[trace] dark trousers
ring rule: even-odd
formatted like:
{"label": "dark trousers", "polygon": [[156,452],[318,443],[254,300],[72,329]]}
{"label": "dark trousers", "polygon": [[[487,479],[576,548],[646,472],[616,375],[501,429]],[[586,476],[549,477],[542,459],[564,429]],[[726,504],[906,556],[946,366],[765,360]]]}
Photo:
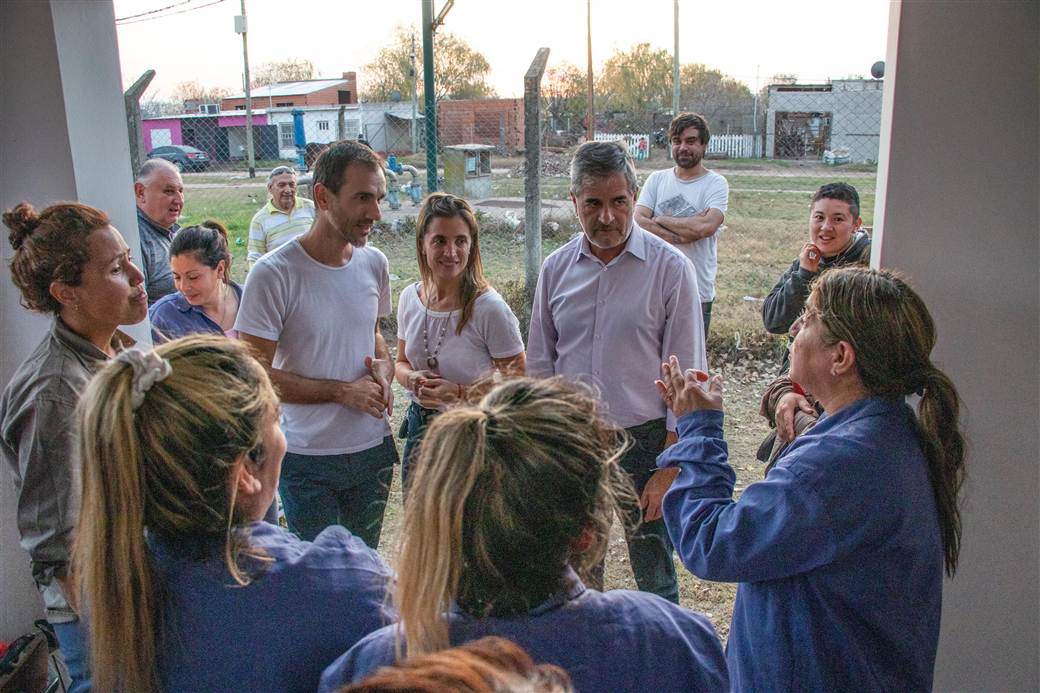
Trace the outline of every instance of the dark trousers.
{"label": "dark trousers", "polygon": [[406,499],[411,478],[414,471],[414,463],[422,438],[429,423],[439,411],[425,408],[413,401],[406,411],[398,436],[405,439],[405,443],[402,458],[402,492]]}
{"label": "dark trousers", "polygon": [[[679,604],[679,594],[672,546],[663,520],[642,523],[642,510],[637,504],[626,518],[626,524],[640,523],[634,531],[626,532],[626,542],[636,583],[640,590],[656,594],[674,603]],[[656,470],[656,458],[664,450],[667,433],[665,419],[661,418],[626,429],[633,440],[633,445],[621,460],[621,468],[630,475],[637,495],[641,495],[649,479]],[[593,585],[602,589],[603,569],[602,562],[593,572]]]}
{"label": "dark trousers", "polygon": [[382,521],[397,454],[392,437],[387,435],[380,444],[360,452],[337,455],[303,455],[287,452],[283,461],[279,489],[289,529],[305,541],[312,541],[326,527],[332,524],[341,524],[372,548],[377,548],[381,532]]}
{"label": "dark trousers", "polygon": [[702,314],[704,329],[705,342],[707,341],[712,311],[713,301],[701,303]]}

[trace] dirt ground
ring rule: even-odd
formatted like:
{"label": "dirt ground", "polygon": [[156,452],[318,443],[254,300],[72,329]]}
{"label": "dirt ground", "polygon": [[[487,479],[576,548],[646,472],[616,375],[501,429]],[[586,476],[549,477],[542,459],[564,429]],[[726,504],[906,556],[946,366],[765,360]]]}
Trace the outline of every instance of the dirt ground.
{"label": "dirt ground", "polygon": [[[753,456],[768,429],[764,421],[758,414],[760,396],[777,371],[777,361],[767,356],[763,357],[753,352],[736,350],[726,354],[709,354],[712,372],[722,373],[725,383],[725,433],[731,456],[730,461],[737,474],[736,493],[762,477],[763,467]],[[712,621],[723,641],[728,636],[736,585],[701,580],[693,576],[677,561],[681,603],[686,607],[704,614]],[[615,524],[607,554],[605,584],[606,589],[636,589],[628,561],[627,550],[619,524]],[[392,565],[397,553],[397,542],[400,532],[402,501],[398,479],[396,475],[387,510],[379,551]],[[404,393],[399,391],[395,400],[394,431],[406,404]]]}

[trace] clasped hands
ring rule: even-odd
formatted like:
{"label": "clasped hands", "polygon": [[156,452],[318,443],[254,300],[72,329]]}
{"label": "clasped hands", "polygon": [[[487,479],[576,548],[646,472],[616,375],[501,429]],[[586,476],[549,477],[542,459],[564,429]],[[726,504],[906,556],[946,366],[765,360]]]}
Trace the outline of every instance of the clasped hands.
{"label": "clasped hands", "polygon": [[392,415],[393,409],[393,394],[391,388],[391,381],[393,373],[393,365],[389,360],[366,357],[365,362],[367,373],[354,381],[342,383],[341,394],[339,398],[340,404],[363,412],[375,418],[381,418],[383,414]]}
{"label": "clasped hands", "polygon": [[408,375],[407,381],[410,389],[417,398],[421,406],[431,409],[436,409],[456,402],[461,399],[462,389],[460,385],[445,379],[441,375],[429,370],[412,370]]}

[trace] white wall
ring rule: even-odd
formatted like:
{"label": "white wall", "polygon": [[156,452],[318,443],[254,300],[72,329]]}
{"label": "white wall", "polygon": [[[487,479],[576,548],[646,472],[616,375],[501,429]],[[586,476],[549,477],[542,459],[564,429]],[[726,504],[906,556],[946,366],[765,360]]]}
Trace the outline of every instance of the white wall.
{"label": "white wall", "polygon": [[[139,246],[112,2],[5,0],[0,3],[0,80],[5,94],[18,94],[18,98],[0,98],[0,207],[7,209],[26,199],[39,208],[59,200],[77,199],[105,210],[134,250]],[[39,612],[39,598],[30,581],[27,556],[18,545],[12,477],[6,467],[0,473],[0,639],[9,640],[27,630]],[[4,229],[0,271],[0,385],[5,385],[19,364],[44,335],[49,321],[20,307],[18,293],[11,281],[8,266],[12,254]],[[128,330],[148,344],[148,327],[143,324]]]}
{"label": "white wall", "polygon": [[874,265],[903,269],[928,303],[940,331],[935,358],[957,385],[966,406],[963,419],[970,445],[963,508],[963,544],[958,574],[945,585],[942,631],[935,681],[937,690],[1034,691],[1040,689],[1040,351],[1040,188],[1038,126],[1040,111],[1040,6],[1033,1],[902,2],[892,5],[875,219]]}

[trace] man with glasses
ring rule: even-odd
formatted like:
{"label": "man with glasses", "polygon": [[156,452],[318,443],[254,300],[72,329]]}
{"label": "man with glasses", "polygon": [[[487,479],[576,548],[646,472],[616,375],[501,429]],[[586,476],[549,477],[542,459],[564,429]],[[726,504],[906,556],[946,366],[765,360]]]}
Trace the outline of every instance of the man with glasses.
{"label": "man with glasses", "polygon": [[313,201],[296,196],[297,176],[295,169],[288,166],[278,166],[269,173],[267,187],[270,196],[267,204],[256,213],[251,221],[249,234],[247,264],[249,269],[265,254],[295,238],[308,230],[313,222],[315,214]]}

